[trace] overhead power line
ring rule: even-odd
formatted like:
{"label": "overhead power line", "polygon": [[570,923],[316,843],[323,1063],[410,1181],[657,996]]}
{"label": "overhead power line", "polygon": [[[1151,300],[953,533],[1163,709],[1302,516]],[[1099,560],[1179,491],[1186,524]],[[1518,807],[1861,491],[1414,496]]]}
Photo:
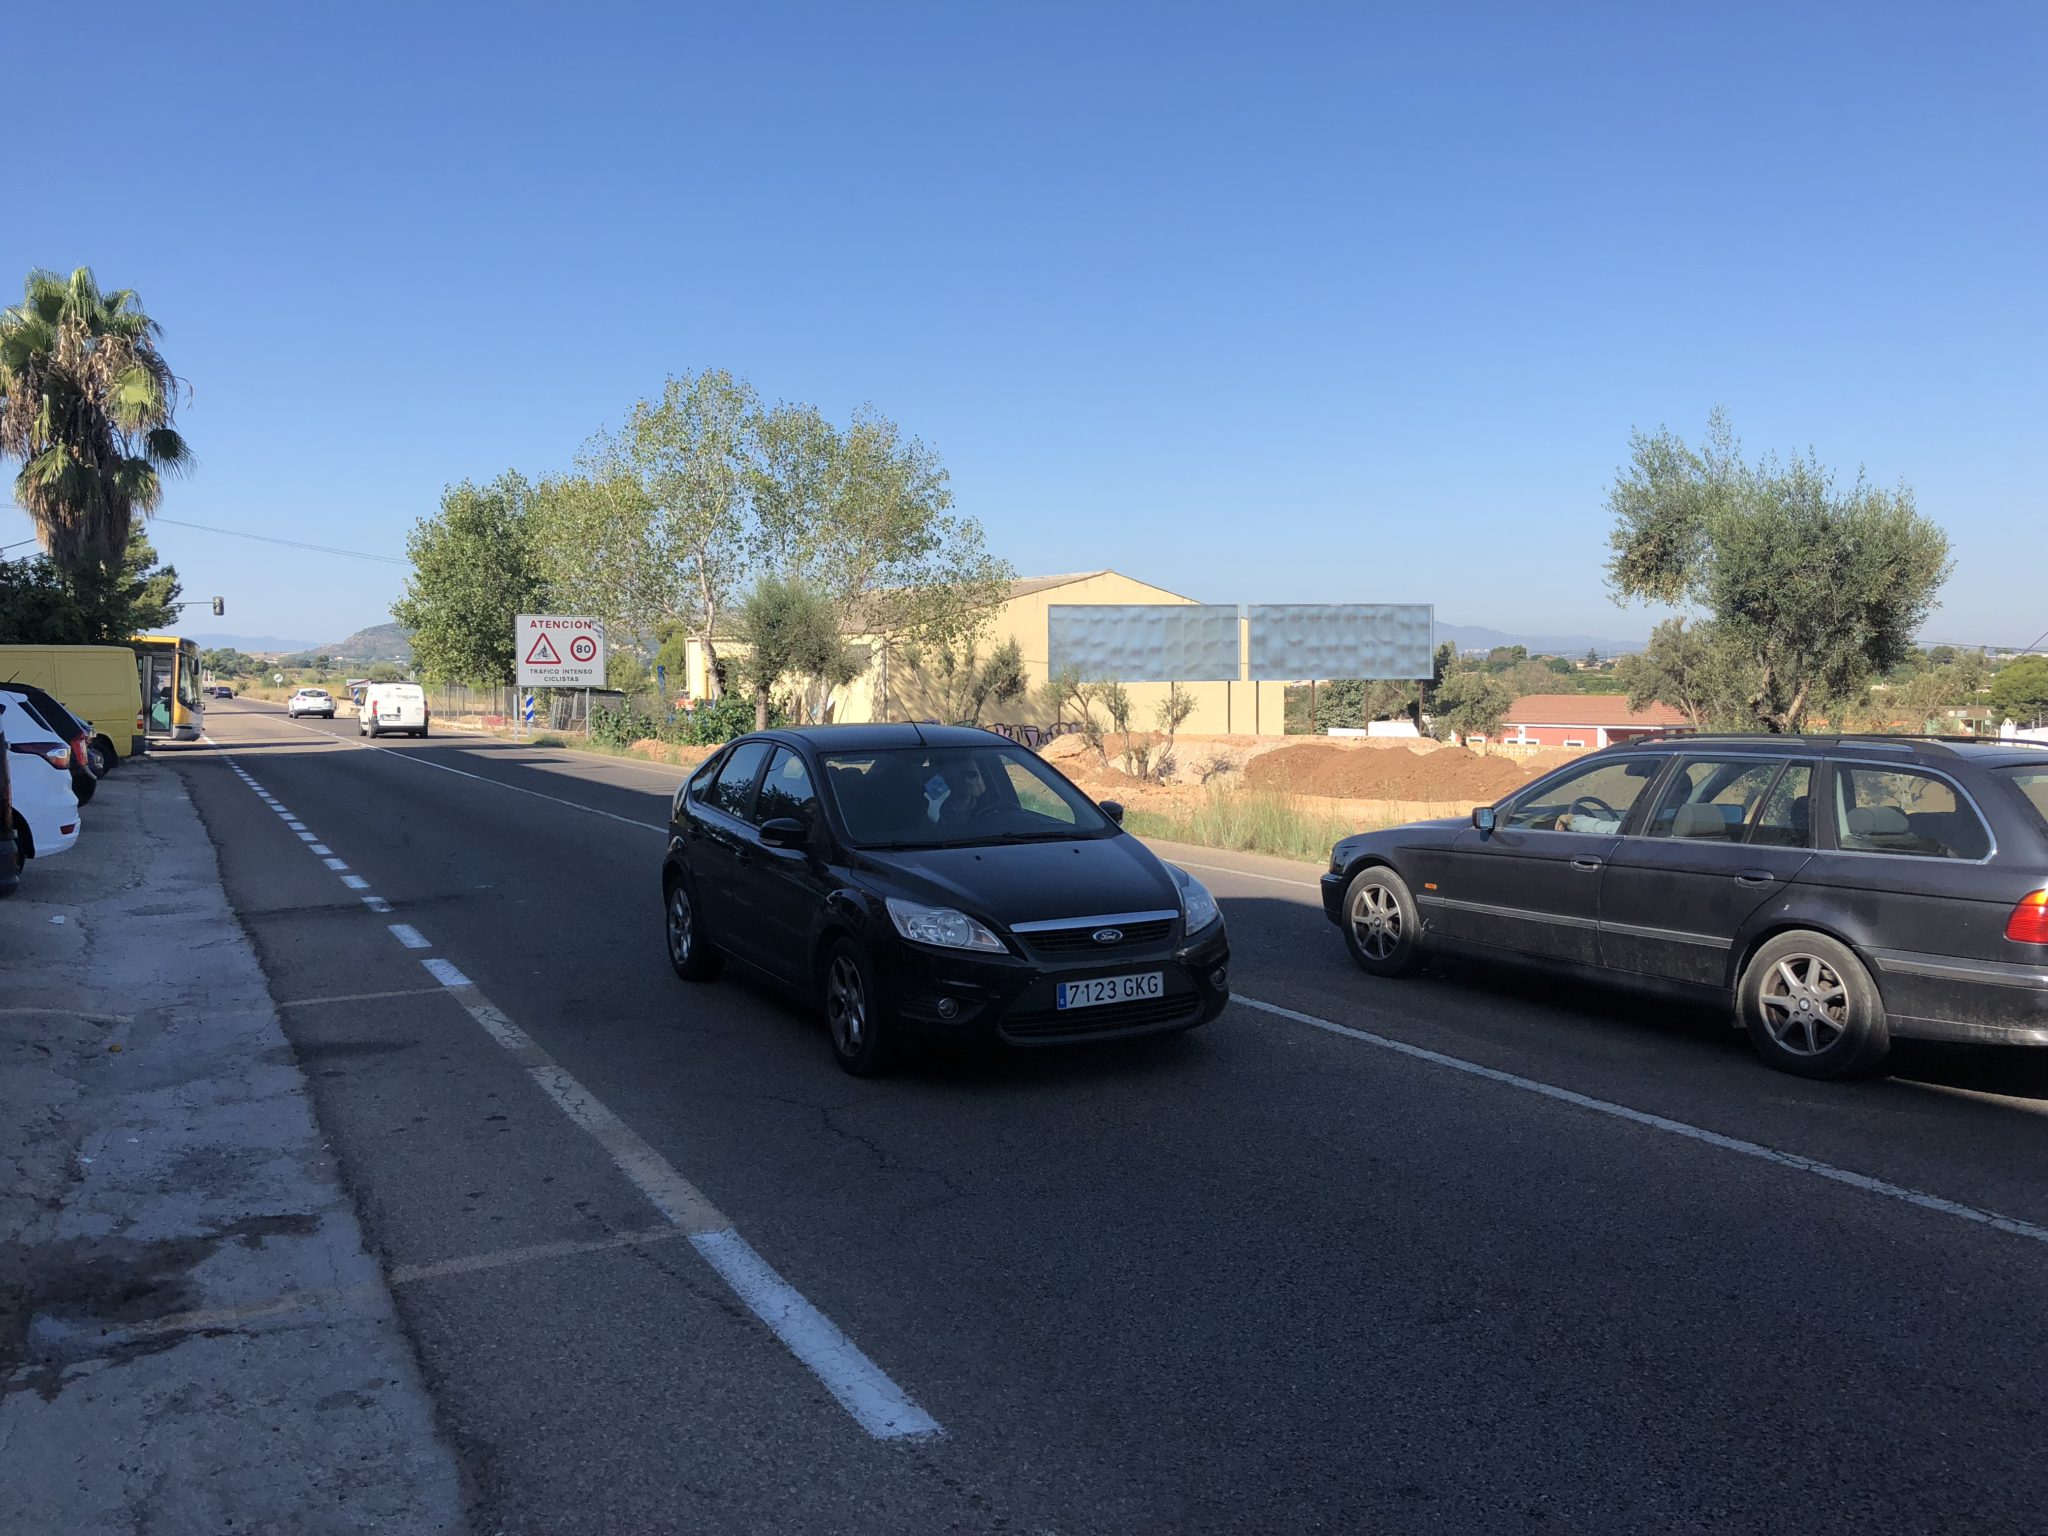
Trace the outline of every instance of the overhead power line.
{"label": "overhead power line", "polygon": [[[324,554],[403,566],[411,563],[407,558],[344,549],[234,529],[206,525],[155,514],[148,521]],[[27,513],[26,509],[10,502],[8,509]],[[15,548],[18,544],[8,544],[0,549]],[[37,542],[31,538],[18,543]]]}

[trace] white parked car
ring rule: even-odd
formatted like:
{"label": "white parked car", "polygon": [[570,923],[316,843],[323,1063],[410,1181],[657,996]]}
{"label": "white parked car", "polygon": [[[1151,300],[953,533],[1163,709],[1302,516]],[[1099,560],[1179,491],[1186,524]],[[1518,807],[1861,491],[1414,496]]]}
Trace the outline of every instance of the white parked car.
{"label": "white parked car", "polygon": [[430,718],[421,685],[406,683],[372,683],[365,689],[359,710],[359,733],[373,738],[386,732],[402,732],[422,737],[429,736]]}
{"label": "white parked car", "polygon": [[0,689],[0,732],[6,735],[16,853],[19,859],[50,857],[70,849],[78,838],[82,820],[72,782],[73,747],[29,713],[21,696]]}
{"label": "white parked car", "polygon": [[287,703],[288,717],[294,719],[304,715],[316,715],[332,720],[336,713],[336,701],[328,691],[320,688],[300,688]]}

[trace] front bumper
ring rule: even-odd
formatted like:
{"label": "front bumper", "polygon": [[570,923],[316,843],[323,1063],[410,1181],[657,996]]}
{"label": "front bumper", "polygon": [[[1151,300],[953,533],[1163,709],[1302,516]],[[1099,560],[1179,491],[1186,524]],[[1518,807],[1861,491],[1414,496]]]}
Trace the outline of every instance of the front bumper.
{"label": "front bumper", "polygon": [[1321,876],[1320,885],[1325,916],[1333,923],[1341,926],[1343,919],[1343,899],[1350,879],[1345,873],[1327,872]]}
{"label": "front bumper", "polygon": [[[895,1016],[932,1039],[995,1040],[1023,1047],[1134,1037],[1191,1028],[1214,1019],[1228,1001],[1228,938],[1220,920],[1186,942],[1139,947],[1084,964],[1063,964],[1011,955],[972,955],[917,946],[890,936],[890,953],[881,959]],[[1164,990],[1161,997],[1073,1010],[1057,1009],[1057,989],[1060,982],[1161,971]]]}

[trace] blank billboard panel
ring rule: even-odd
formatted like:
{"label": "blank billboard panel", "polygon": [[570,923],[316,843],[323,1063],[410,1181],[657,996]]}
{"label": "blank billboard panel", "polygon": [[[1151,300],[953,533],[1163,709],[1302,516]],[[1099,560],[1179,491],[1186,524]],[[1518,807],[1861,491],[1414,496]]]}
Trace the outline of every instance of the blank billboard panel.
{"label": "blank billboard panel", "polygon": [[1417,680],[1432,677],[1435,651],[1432,604],[1314,604],[1249,606],[1249,676],[1259,680],[1303,681],[1329,679]]}
{"label": "blank billboard panel", "polygon": [[1052,670],[1075,669],[1084,679],[1129,682],[1236,681],[1240,676],[1240,609],[1235,605],[1054,605],[1049,606],[1048,656]]}

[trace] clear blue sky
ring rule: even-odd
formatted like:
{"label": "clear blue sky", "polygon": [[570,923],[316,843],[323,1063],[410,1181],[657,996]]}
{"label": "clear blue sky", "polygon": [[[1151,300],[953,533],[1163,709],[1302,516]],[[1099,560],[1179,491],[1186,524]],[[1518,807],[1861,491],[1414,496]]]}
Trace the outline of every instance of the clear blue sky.
{"label": "clear blue sky", "polygon": [[[1697,433],[1719,402],[1751,449],[1801,450],[1912,488],[1953,536],[1959,566],[1930,636],[2020,644],[2048,626],[2048,389],[2048,10],[2039,5],[1259,7],[842,3],[724,6],[99,7],[80,46],[34,45],[7,74],[20,166],[0,229],[0,279],[83,263],[141,293],[194,397],[181,418],[201,465],[166,498],[165,515],[390,554],[450,480],[556,468],[670,371],[720,364],[840,417],[869,400],[941,450],[963,509],[1023,573],[1110,566],[1211,601],[1433,600],[1446,621],[1636,637],[1651,621],[1604,594],[1605,492],[1636,425]],[[401,567],[304,559],[243,541],[159,526],[191,595],[225,595],[230,615],[189,627],[325,641],[387,616]],[[0,544],[27,535],[22,515],[0,511]]]}

